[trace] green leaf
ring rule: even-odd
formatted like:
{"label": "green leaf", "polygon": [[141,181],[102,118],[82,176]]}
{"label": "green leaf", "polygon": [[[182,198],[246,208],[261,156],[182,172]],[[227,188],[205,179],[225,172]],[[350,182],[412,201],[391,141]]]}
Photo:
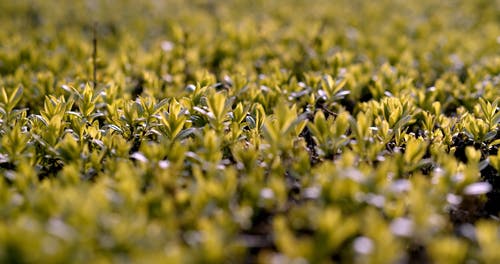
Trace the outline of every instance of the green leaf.
{"label": "green leaf", "polygon": [[493,139],[494,139],[497,134],[497,131],[490,131],[487,133],[486,134],[483,139],[483,141],[489,141]]}
{"label": "green leaf", "polygon": [[427,143],[422,140],[415,139],[411,139],[406,143],[406,147],[404,155],[404,159],[407,165],[408,164],[416,164],[422,160],[422,158],[425,154],[427,147]]}
{"label": "green leaf", "polygon": [[9,99],[9,103],[10,109],[11,110],[17,105],[22,98],[23,92],[24,90],[22,86],[20,84],[12,93]]}
{"label": "green leaf", "polygon": [[189,128],[181,131],[176,135],[175,139],[177,140],[181,140],[186,138],[192,135],[193,135],[196,130],[196,128]]}

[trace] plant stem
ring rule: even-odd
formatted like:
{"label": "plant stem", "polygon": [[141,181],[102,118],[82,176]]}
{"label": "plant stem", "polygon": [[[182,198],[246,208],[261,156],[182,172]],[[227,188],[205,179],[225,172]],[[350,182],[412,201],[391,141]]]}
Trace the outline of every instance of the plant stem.
{"label": "plant stem", "polygon": [[94,22],[93,29],[93,88],[95,89],[97,85],[97,61],[96,63],[97,57],[97,28],[97,22]]}

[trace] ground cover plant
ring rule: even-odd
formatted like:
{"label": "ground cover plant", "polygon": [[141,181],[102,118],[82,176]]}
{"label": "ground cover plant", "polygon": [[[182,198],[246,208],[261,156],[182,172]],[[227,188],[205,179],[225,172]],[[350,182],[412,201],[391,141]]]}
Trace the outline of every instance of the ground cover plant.
{"label": "ground cover plant", "polygon": [[0,263],[500,263],[500,244],[500,132],[500,55],[499,1],[397,1],[324,0],[256,1],[67,1],[0,1]]}

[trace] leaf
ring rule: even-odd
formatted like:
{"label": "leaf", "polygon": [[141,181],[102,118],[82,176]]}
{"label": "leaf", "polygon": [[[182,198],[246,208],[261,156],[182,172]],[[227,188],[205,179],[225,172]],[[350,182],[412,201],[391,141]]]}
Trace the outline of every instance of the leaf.
{"label": "leaf", "polygon": [[280,133],[278,129],[277,125],[273,124],[273,121],[269,120],[266,120],[266,124],[263,126],[262,131],[265,138],[270,142],[274,143],[278,142],[280,137]]}
{"label": "leaf", "polygon": [[[246,116],[246,121],[248,124],[250,129],[252,129],[256,128],[256,123],[253,117],[249,115]],[[500,142],[499,143],[500,145]]]}
{"label": "leaf", "polygon": [[82,118],[82,116],[80,112],[72,111],[67,111],[66,114],[80,118]]}
{"label": "leaf", "polygon": [[405,125],[411,120],[412,116],[408,115],[406,115],[401,118],[400,118],[398,122],[395,123],[397,124],[395,124],[393,129],[396,130],[400,129]]}
{"label": "leaf", "polygon": [[475,148],[471,146],[467,146],[465,150],[466,156],[470,163],[471,162],[479,162],[479,161],[481,157],[481,153],[480,151],[475,149]]}
{"label": "leaf", "polygon": [[487,182],[476,182],[478,183],[473,183],[465,187],[463,192],[465,193],[463,194],[474,196],[485,194],[491,191],[492,189],[492,185]]}
{"label": "leaf", "polygon": [[489,159],[489,164],[495,168],[495,170],[500,171],[500,154],[496,154],[498,155],[493,155],[489,156],[488,161]]}
{"label": "leaf", "polygon": [[326,120],[324,115],[322,111],[318,111],[315,115],[314,118],[313,123],[308,123],[308,126],[313,135],[318,138],[325,135],[327,133],[328,129]]}
{"label": "leaf", "polygon": [[493,116],[492,121],[492,125],[497,124],[499,124],[500,122],[500,111],[499,111]]}
{"label": "leaf", "polygon": [[295,134],[294,136],[298,136],[299,133],[304,129],[307,124],[308,120],[307,118],[308,114],[307,113],[303,113],[305,114],[302,114],[293,121],[290,125],[284,132],[286,134],[290,133],[292,130],[296,133]]}
{"label": "leaf", "polygon": [[109,124],[103,127],[103,129],[104,129],[108,128],[118,132],[121,134],[123,133],[123,130],[119,127],[117,125],[111,124]]}
{"label": "leaf", "polygon": [[2,102],[5,106],[6,105],[9,103],[9,96],[8,96],[6,91],[4,87],[3,86],[1,90],[2,96]]}
{"label": "leaf", "polygon": [[189,128],[181,131],[176,135],[175,139],[177,140],[181,140],[186,138],[192,135],[193,135],[196,130],[196,128]]}
{"label": "leaf", "polygon": [[136,152],[132,154],[131,153],[130,158],[132,158],[138,161],[145,163],[149,161],[143,153],[139,152]]}
{"label": "leaf", "polygon": [[47,120],[40,115],[32,115],[32,118],[41,122],[47,127],[49,125]]}
{"label": "leaf", "polygon": [[89,116],[90,120],[94,120],[96,118],[105,116],[105,113],[101,112],[97,112],[95,113],[94,113]]}
{"label": "leaf", "polygon": [[167,98],[166,98],[162,100],[156,104],[155,103],[154,109],[154,113],[156,113],[160,111],[163,107],[169,103],[169,99]]}
{"label": "leaf", "polygon": [[17,105],[22,98],[23,93],[24,89],[22,85],[19,85],[16,90],[14,90],[9,99],[9,103],[10,109],[11,110]]}
{"label": "leaf", "polygon": [[335,136],[337,137],[341,136],[345,134],[349,128],[349,122],[350,114],[347,112],[343,112],[339,114],[335,119],[334,128],[335,126]]}
{"label": "leaf", "polygon": [[346,96],[350,94],[351,92],[347,90],[342,90],[335,94],[334,99],[339,100],[337,99],[342,99]]}
{"label": "leaf", "polygon": [[489,146],[493,146],[500,145],[500,139],[497,139],[495,140],[489,144]]}
{"label": "leaf", "polygon": [[487,158],[479,162],[478,168],[480,172],[481,171],[483,170],[489,165],[490,161],[489,158]]}
{"label": "leaf", "polygon": [[207,96],[207,104],[211,113],[213,113],[214,117],[217,122],[222,122],[223,118],[226,113],[226,97],[224,94],[220,93],[215,93],[211,96]]}
{"label": "leaf", "polygon": [[324,89],[330,91],[334,85],[335,83],[335,82],[331,75],[325,74],[322,79],[324,85]]}
{"label": "leaf", "polygon": [[483,141],[489,141],[493,139],[494,139],[497,134],[497,131],[490,131],[484,136]]}
{"label": "leaf", "polygon": [[415,139],[412,139],[406,143],[406,149],[404,155],[404,159],[407,164],[417,164],[422,158],[425,154],[427,147],[427,143],[423,141]]}

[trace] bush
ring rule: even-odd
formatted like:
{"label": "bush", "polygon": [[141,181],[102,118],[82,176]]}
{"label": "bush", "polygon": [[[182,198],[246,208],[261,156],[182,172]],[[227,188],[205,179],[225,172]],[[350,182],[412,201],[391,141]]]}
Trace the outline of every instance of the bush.
{"label": "bush", "polygon": [[[170,262],[175,263],[386,263],[475,262],[494,263],[499,262],[500,162],[500,120],[499,101],[500,63],[497,20],[500,5],[486,1],[334,1],[227,1],[223,3],[173,0],[169,1],[75,1],[70,4],[45,1],[0,2],[0,172],[0,263]],[[94,47],[98,49],[96,61],[92,60]]]}

